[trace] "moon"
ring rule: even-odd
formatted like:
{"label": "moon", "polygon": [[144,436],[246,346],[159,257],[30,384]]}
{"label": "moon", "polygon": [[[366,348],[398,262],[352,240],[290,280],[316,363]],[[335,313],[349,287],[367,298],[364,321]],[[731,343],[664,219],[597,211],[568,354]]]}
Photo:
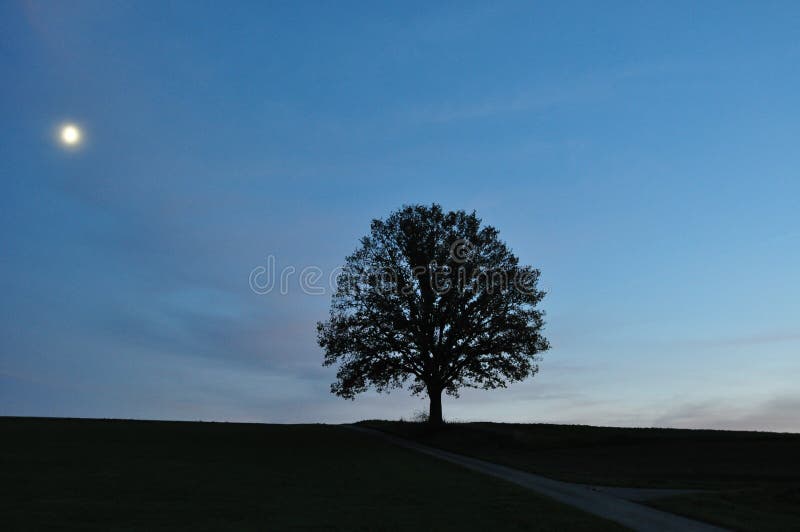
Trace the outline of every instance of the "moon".
{"label": "moon", "polygon": [[80,144],[82,137],[81,129],[76,124],[66,124],[61,127],[60,134],[61,142],[66,146],[71,147],[75,147]]}

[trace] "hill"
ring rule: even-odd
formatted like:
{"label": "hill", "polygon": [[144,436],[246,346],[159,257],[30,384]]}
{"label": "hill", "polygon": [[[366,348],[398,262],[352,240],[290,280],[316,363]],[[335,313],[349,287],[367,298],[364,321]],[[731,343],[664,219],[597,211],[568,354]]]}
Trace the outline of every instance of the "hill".
{"label": "hill", "polygon": [[800,529],[800,434],[762,432],[649,428],[625,428],[543,424],[459,423],[448,424],[444,431],[430,432],[424,424],[372,420],[360,424],[454,452],[571,482],[611,486],[675,488],[694,488],[709,491],[661,499],[648,503],[662,509],[740,530],[775,530]]}
{"label": "hill", "polygon": [[7,530],[78,529],[85,530],[253,530],[257,529],[398,530],[620,530],[617,526],[519,488],[395,446],[336,425],[279,425],[32,418],[0,418],[0,528]]}

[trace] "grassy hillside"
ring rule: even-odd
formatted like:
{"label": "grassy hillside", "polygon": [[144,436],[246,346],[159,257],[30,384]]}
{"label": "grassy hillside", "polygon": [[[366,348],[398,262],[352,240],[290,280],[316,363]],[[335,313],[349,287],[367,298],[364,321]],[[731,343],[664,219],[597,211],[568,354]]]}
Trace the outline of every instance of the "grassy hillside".
{"label": "grassy hillside", "polygon": [[437,447],[569,481],[609,485],[651,487],[689,487],[712,488],[749,487],[755,482],[794,482],[800,479],[800,434],[707,430],[623,428],[542,424],[468,423],[447,424],[446,430],[430,433],[423,424],[406,422],[366,421],[361,424],[421,441]]}
{"label": "grassy hillside", "polygon": [[78,529],[87,530],[231,530],[300,529],[355,530],[617,530],[617,526],[507,484],[339,427],[319,425],[268,425],[10,418],[0,418],[0,528],[6,530]]}
{"label": "grassy hillside", "polygon": [[431,433],[421,424],[404,422],[368,421],[362,424],[452,451],[567,481],[614,486],[696,488],[711,490],[707,493],[677,496],[653,502],[656,507],[740,530],[800,530],[800,435],[759,432],[667,429],[643,429],[535,424],[458,423],[447,425],[444,430]]}

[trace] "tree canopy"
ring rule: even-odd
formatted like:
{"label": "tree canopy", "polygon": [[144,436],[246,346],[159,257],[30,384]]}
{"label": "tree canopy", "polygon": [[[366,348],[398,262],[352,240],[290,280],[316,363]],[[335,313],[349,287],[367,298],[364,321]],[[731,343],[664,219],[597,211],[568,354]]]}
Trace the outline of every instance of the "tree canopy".
{"label": "tree canopy", "polygon": [[427,393],[430,399],[430,423],[442,423],[441,392],[456,396],[462,387],[493,389],[530,377],[538,371],[537,355],[550,347],[542,334],[544,312],[536,307],[546,294],[537,288],[540,271],[529,266],[522,266],[492,226],[484,225],[474,212],[457,211],[445,212],[438,204],[405,206],[383,220],[372,220],[370,233],[361,239],[359,248],[345,259],[332,300],[329,320],[317,324],[319,345],[325,350],[324,366],[338,365],[337,379],[330,388],[334,394],[350,399],[372,387],[381,392],[407,385],[413,394]]}

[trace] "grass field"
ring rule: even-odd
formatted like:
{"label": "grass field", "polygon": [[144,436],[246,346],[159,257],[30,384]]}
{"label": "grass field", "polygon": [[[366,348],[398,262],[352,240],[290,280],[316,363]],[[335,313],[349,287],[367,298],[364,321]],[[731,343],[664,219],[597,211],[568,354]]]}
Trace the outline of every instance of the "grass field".
{"label": "grass field", "polygon": [[739,530],[765,531],[800,530],[800,435],[754,432],[666,429],[640,429],[538,424],[459,423],[447,425],[444,430],[432,433],[422,424],[404,422],[366,421],[364,425],[407,437],[433,446],[567,481],[612,486],[698,488],[711,490],[705,493],[683,495],[651,502],[652,506]]}
{"label": "grass field", "polygon": [[10,418],[0,418],[0,530],[175,530],[271,530],[294,529],[367,530],[620,530],[616,525],[527,492],[515,486],[383,442],[341,427],[320,425],[275,425]]}

